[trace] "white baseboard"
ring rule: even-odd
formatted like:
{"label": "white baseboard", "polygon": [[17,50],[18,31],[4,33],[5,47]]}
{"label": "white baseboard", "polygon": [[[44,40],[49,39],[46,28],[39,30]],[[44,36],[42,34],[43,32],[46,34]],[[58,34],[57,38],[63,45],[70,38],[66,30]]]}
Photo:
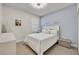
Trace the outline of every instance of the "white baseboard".
{"label": "white baseboard", "polygon": [[16,40],[16,43],[23,41],[24,40]]}
{"label": "white baseboard", "polygon": [[[71,46],[77,48],[78,48],[78,45],[73,43],[71,43]],[[71,40],[69,39],[65,37],[61,37],[61,39],[66,39]],[[73,41],[71,41],[71,42],[72,42]]]}
{"label": "white baseboard", "polygon": [[74,44],[71,44],[72,47],[78,48],[78,45]]}

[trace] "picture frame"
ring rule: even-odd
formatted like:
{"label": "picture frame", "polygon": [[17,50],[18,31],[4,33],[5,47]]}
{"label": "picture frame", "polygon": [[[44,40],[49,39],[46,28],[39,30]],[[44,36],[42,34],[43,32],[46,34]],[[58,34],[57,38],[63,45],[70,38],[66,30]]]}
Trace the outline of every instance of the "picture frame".
{"label": "picture frame", "polygon": [[15,20],[15,26],[21,26],[21,20]]}

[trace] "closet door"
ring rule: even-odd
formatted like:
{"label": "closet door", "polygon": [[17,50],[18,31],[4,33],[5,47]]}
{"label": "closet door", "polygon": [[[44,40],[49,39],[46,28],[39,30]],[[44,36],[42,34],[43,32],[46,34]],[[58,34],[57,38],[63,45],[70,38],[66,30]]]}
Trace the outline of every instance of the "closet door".
{"label": "closet door", "polygon": [[38,32],[40,31],[40,18],[37,16],[32,16],[32,32],[35,32],[33,33]]}
{"label": "closet door", "polygon": [[79,12],[78,14],[78,54],[79,52]]}
{"label": "closet door", "polygon": [[2,14],[2,4],[0,2],[0,34],[1,32],[1,26]]}
{"label": "closet door", "polygon": [[78,14],[78,54],[79,52],[79,12]]}
{"label": "closet door", "polygon": [[79,3],[78,6],[78,10],[77,8],[78,12],[78,54],[79,52]]}

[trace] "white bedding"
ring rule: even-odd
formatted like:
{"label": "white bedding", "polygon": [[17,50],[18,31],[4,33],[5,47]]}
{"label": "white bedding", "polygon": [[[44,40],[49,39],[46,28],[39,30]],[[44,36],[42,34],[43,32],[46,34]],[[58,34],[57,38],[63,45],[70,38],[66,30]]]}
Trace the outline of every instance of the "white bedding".
{"label": "white bedding", "polygon": [[0,55],[15,55],[16,53],[16,38],[15,38],[13,33],[4,33],[0,34]]}
{"label": "white bedding", "polygon": [[51,34],[39,33],[35,33],[33,34],[29,34],[24,41],[27,45],[28,45],[38,54],[42,54],[49,48],[56,43],[59,38],[58,39],[57,34]]}
{"label": "white bedding", "polygon": [[39,33],[35,33],[33,34],[29,34],[28,36],[38,40],[43,40],[51,37],[57,35],[55,34],[51,34]]}
{"label": "white bedding", "polygon": [[14,33],[2,33],[0,36],[0,43],[3,43],[16,40],[16,39],[13,34]]}

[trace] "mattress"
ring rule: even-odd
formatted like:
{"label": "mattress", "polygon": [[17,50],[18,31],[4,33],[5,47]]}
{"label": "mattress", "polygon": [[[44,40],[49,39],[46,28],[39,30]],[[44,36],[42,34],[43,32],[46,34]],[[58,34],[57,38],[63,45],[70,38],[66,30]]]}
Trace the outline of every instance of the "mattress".
{"label": "mattress", "polygon": [[56,36],[56,34],[52,34],[40,33],[36,33],[32,34],[29,34],[28,36],[38,40],[43,40],[51,37]]}
{"label": "mattress", "polygon": [[15,55],[16,53],[16,39],[13,34],[14,33],[4,33],[0,34],[0,55]]}
{"label": "mattress", "polygon": [[56,43],[58,39],[57,34],[52,34],[40,33],[32,33],[34,34],[30,34],[25,38],[24,42],[28,45],[38,54],[42,54],[49,48]]}
{"label": "mattress", "polygon": [[13,34],[14,33],[2,33],[0,36],[0,43],[3,43],[16,40],[16,39]]}

